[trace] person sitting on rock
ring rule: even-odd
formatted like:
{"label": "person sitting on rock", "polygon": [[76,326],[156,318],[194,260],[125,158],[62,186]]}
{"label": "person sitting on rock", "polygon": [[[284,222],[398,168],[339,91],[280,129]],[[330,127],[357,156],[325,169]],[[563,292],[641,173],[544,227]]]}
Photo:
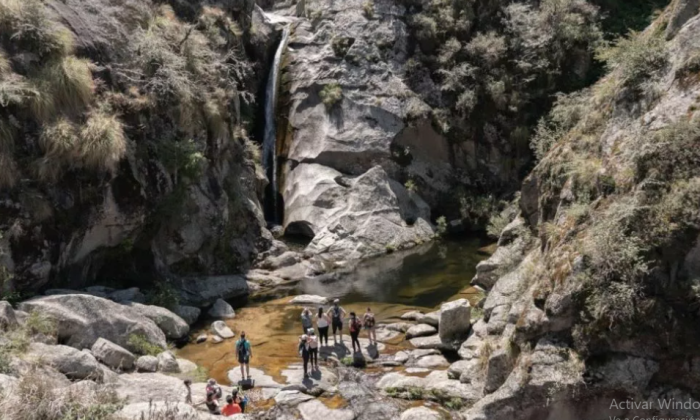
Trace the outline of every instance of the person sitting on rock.
{"label": "person sitting on rock", "polygon": [[223,394],[223,392],[221,388],[217,383],[215,379],[211,378],[207,382],[206,390],[207,394],[211,391],[215,394],[217,400],[222,398]]}
{"label": "person sitting on rock", "polygon": [[248,398],[241,391],[239,394],[239,390],[237,387],[232,390],[232,396],[235,402],[239,405],[241,409],[241,413],[245,413],[246,405],[247,407]]}
{"label": "person sitting on rock", "polygon": [[305,335],[308,329],[313,327],[312,316],[311,312],[308,308],[304,308],[301,315],[301,319],[303,331],[301,332]]}
{"label": "person sitting on rock", "polygon": [[304,378],[308,378],[308,364],[310,357],[311,353],[311,349],[307,334],[303,334],[300,338],[298,349],[299,354],[303,360]]}
{"label": "person sitting on rock", "polygon": [[210,414],[220,415],[221,414],[218,400],[217,396],[217,392],[215,389],[208,386],[206,389],[206,398],[205,402]]}
{"label": "person sitting on rock", "polygon": [[227,396],[226,399],[227,404],[223,407],[222,412],[223,415],[228,417],[233,415],[242,413],[242,409],[236,401],[233,396]]}
{"label": "person sitting on rock", "polygon": [[250,381],[251,380],[249,363],[252,356],[252,352],[250,342],[246,338],[246,334],[243,330],[240,335],[240,339],[236,343],[236,352],[238,361],[240,366],[241,374],[241,378],[244,382],[246,379],[246,372],[247,374],[247,379]]}

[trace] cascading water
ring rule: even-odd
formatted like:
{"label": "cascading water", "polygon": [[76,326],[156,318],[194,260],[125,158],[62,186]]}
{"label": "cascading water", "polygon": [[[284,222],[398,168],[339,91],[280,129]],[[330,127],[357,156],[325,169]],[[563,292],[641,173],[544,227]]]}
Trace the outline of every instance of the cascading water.
{"label": "cascading water", "polygon": [[276,141],[276,128],[275,117],[279,83],[279,75],[282,56],[287,44],[290,33],[290,27],[288,24],[283,31],[282,38],[278,47],[275,55],[266,90],[265,107],[265,126],[263,144],[263,166],[270,182],[270,188],[271,200],[267,199],[272,203],[272,222],[278,222],[278,202]]}

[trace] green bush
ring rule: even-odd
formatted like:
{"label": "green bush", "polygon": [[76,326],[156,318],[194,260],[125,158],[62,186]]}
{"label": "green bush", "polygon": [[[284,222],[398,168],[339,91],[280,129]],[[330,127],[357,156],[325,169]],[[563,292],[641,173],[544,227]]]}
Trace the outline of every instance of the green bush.
{"label": "green bush", "polygon": [[618,38],[615,42],[597,50],[597,58],[605,63],[608,70],[616,73],[623,86],[638,89],[643,82],[658,75],[660,70],[667,64],[667,53],[664,40],[659,34],[630,32],[627,37]]}
{"label": "green bush", "polygon": [[335,56],[340,57],[344,57],[352,45],[354,41],[350,38],[339,36],[334,36],[331,41],[331,46],[334,52]]}
{"label": "green bush", "polygon": [[366,0],[362,5],[364,14],[366,18],[371,19],[374,17],[374,2],[371,0]]}
{"label": "green bush", "polygon": [[132,350],[136,353],[142,355],[147,355],[156,356],[165,350],[161,348],[161,347],[148,341],[145,336],[138,334],[131,334],[128,339],[127,343]]}
{"label": "green bush", "polygon": [[148,304],[166,308],[172,310],[176,309],[180,301],[180,296],[178,292],[171,284],[164,282],[158,282],[155,287],[146,294]]}
{"label": "green bush", "polygon": [[447,232],[447,221],[445,217],[446,216],[441,216],[436,219],[436,222],[437,234],[441,236],[446,234]]}
{"label": "green bush", "polygon": [[342,99],[343,95],[342,89],[339,84],[335,83],[331,83],[324,86],[319,95],[326,108],[330,109]]}

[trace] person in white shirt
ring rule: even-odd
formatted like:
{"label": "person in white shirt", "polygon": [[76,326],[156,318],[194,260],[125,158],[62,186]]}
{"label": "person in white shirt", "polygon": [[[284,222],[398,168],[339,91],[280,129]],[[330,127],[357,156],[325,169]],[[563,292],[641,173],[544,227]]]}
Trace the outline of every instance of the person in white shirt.
{"label": "person in white shirt", "polygon": [[325,345],[328,346],[328,334],[330,319],[326,313],[324,313],[323,307],[318,307],[318,313],[316,317],[316,324],[318,329],[320,340],[320,344],[323,345],[325,340]]}

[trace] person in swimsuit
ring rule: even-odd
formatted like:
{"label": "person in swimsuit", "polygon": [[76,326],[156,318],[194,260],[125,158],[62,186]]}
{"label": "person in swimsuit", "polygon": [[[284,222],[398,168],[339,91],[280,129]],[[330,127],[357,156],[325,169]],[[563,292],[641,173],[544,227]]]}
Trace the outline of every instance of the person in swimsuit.
{"label": "person in swimsuit", "polygon": [[325,345],[328,346],[328,331],[330,323],[329,317],[323,312],[323,307],[319,307],[316,321],[319,334],[319,340],[321,345],[324,346],[324,338],[325,340]]}
{"label": "person in swimsuit", "polygon": [[364,328],[368,331],[368,336],[370,344],[374,343],[375,345],[377,344],[376,335],[376,330],[375,326],[376,322],[375,319],[375,315],[372,313],[371,308],[368,307],[366,312],[363,317],[363,324]]}
{"label": "person in swimsuit", "polygon": [[334,338],[334,344],[337,344],[336,335],[337,331],[339,333],[341,344],[342,342],[342,334],[343,320],[346,315],[345,310],[339,306],[339,300],[335,298],[333,305],[331,309],[332,331]]}

